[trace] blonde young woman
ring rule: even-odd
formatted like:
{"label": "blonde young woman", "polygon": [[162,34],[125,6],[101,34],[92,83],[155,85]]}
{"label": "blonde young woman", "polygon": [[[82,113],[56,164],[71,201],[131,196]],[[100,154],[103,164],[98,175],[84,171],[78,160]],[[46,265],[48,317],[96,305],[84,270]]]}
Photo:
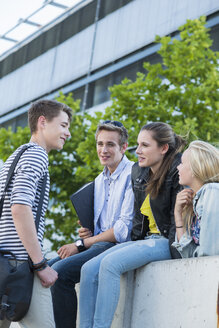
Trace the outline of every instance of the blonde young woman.
{"label": "blonde young woman", "polygon": [[219,150],[207,142],[199,141],[195,141],[190,144],[188,149],[183,154],[181,164],[177,167],[179,172],[179,184],[189,186],[178,193],[175,206],[176,240],[173,244],[184,258],[188,257],[192,257],[212,255],[219,255],[219,240],[218,236],[219,226]]}

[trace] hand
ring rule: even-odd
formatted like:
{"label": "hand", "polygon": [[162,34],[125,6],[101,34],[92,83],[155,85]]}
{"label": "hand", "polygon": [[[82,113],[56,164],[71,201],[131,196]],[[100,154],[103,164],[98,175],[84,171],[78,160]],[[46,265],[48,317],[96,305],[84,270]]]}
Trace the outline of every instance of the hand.
{"label": "hand", "polygon": [[93,235],[91,231],[87,228],[82,227],[78,230],[79,236],[80,238],[85,239],[91,237]]}
{"label": "hand", "polygon": [[71,244],[63,245],[57,252],[61,259],[62,259],[66,258],[70,256],[78,253],[78,249],[74,243]]}
{"label": "hand", "polygon": [[52,286],[55,282],[57,280],[58,276],[57,272],[53,269],[51,267],[47,266],[46,268],[40,271],[36,271],[36,273],[40,280],[43,287],[47,288]]}
{"label": "hand", "polygon": [[184,189],[180,192],[177,194],[175,206],[175,211],[174,209],[175,215],[178,214],[182,215],[182,212],[185,206],[191,204],[194,196],[194,193],[192,189],[187,188],[185,189]]}

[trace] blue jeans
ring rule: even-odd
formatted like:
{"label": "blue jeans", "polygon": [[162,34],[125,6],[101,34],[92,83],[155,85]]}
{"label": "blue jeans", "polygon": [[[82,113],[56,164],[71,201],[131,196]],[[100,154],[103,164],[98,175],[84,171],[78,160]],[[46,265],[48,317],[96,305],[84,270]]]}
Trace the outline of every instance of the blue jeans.
{"label": "blue jeans", "polygon": [[152,235],[144,240],[126,242],[115,246],[89,261],[83,266],[81,271],[80,292],[80,303],[79,307],[80,311],[80,328],[110,328],[118,302],[120,293],[120,275],[128,271],[133,270],[153,261],[157,261],[171,259],[168,239],[161,236]]}
{"label": "blue jeans", "polygon": [[89,260],[103,252],[116,244],[108,242],[100,242],[93,245],[87,250],[83,252],[73,255],[67,258],[62,260],[58,257],[54,259],[49,261],[49,265],[58,272],[58,278],[55,284],[51,287],[51,291],[53,300],[53,306],[56,328],[76,328],[77,306],[77,297],[75,289],[75,284],[80,281],[80,273],[82,265]]}

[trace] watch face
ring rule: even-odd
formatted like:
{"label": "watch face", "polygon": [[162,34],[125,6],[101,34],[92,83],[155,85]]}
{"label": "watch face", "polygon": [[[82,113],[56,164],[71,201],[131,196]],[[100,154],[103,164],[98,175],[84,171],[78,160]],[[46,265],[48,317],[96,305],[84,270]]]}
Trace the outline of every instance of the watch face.
{"label": "watch face", "polygon": [[81,240],[78,240],[75,242],[76,246],[83,246],[83,244]]}
{"label": "watch face", "polygon": [[76,241],[75,244],[78,249],[79,252],[81,252],[87,249],[85,248],[84,244],[83,239],[80,239]]}

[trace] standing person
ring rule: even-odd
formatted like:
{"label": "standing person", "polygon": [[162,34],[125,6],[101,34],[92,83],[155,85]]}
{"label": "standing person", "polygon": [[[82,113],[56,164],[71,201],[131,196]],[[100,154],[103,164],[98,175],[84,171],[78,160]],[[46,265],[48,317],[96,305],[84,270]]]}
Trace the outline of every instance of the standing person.
{"label": "standing person", "polygon": [[133,220],[132,241],[118,245],[86,263],[82,268],[80,288],[80,328],[110,328],[119,298],[120,290],[120,277],[123,273],[140,267],[150,262],[169,259],[171,258],[169,243],[169,238],[171,244],[174,239],[175,234],[174,215],[174,208],[176,196],[181,187],[178,182],[177,166],[180,162],[181,155],[178,153],[184,142],[181,138],[175,134],[169,125],[161,122],[155,122],[144,125],[138,136],[137,142],[138,146],[136,152],[138,156],[138,162],[133,166],[132,173],[132,183],[135,200],[135,215]]}
{"label": "standing person", "polygon": [[[37,267],[39,271],[35,271],[34,278],[33,292],[30,307],[27,314],[19,323],[21,327],[36,328],[55,328],[50,288],[57,279],[57,274],[53,269],[48,266],[45,258],[42,252],[42,243],[44,231],[44,216],[47,208],[49,197],[49,188],[50,186],[48,168],[48,153],[53,149],[61,150],[63,147],[67,138],[70,137],[69,126],[72,114],[72,110],[64,104],[55,101],[45,100],[41,100],[33,103],[28,112],[29,125],[31,132],[31,138],[28,144],[29,148],[22,154],[17,164],[5,198],[0,223],[0,245],[1,249],[8,250],[14,254],[20,264],[28,260],[28,254],[33,263],[33,267]],[[22,145],[8,158],[0,172],[0,197],[2,197],[7,175],[10,167],[17,153],[27,145]],[[35,220],[44,177],[47,173],[47,179],[43,204],[39,225],[38,234],[37,234],[34,220]],[[10,321],[4,320],[0,322],[0,328],[6,328],[10,326]]]}
{"label": "standing person", "polygon": [[52,290],[53,304],[56,328],[69,328],[76,327],[77,303],[77,298],[74,285],[80,281],[80,273],[82,265],[99,254],[118,243],[122,243],[130,239],[130,235],[134,210],[134,197],[131,184],[131,170],[133,163],[124,155],[127,148],[128,133],[124,126],[118,121],[106,121],[99,125],[96,132],[96,147],[98,156],[101,164],[104,165],[104,171],[95,179],[94,196],[94,235],[87,229],[82,227],[79,231],[80,239],[74,243],[62,246],[58,251],[59,257],[51,261],[50,264],[58,273],[59,278],[50,290]]}
{"label": "standing person", "polygon": [[192,257],[214,255],[219,255],[219,237],[218,239],[219,224],[219,150],[207,142],[199,141],[193,141],[188,148],[183,154],[181,163],[178,167],[179,175],[179,183],[191,187],[185,189],[178,193],[175,206],[176,240],[173,245],[177,248],[183,258]]}

